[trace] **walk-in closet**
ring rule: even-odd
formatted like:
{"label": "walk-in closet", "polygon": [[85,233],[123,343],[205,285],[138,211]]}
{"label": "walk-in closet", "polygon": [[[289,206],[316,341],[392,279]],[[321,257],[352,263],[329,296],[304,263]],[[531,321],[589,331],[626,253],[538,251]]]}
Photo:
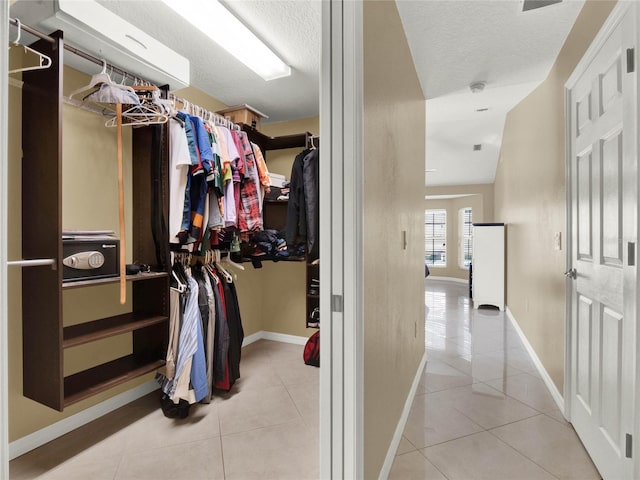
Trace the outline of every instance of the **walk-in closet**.
{"label": "walk-in closet", "polygon": [[[286,68],[278,73],[257,73],[209,38],[200,23],[183,15],[187,5],[169,1],[33,2],[22,0],[11,2],[9,29],[9,202],[9,405],[10,479],[49,478],[318,478],[319,368],[304,362],[305,342],[320,329],[319,178],[321,144],[318,107],[320,3],[306,2],[304,6],[243,2],[215,3],[215,15],[229,15],[227,37],[253,25],[255,39],[277,51]],[[304,25],[282,37],[292,45],[273,45],[280,15],[296,15]],[[303,52],[314,60],[299,60]]]}

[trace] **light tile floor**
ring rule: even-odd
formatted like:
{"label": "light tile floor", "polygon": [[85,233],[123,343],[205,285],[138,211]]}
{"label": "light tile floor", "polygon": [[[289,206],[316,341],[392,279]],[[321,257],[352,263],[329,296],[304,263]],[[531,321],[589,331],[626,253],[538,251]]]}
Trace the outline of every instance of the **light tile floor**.
{"label": "light tile floor", "polygon": [[[541,479],[588,480],[601,478],[570,425],[563,418],[511,324],[502,312],[489,309],[472,310],[465,285],[427,279],[425,294],[427,313],[426,336],[428,359],[390,475],[390,479],[470,480],[479,479],[502,480]],[[319,370],[305,365],[301,359],[303,347],[262,340],[242,349],[241,378],[229,394],[217,395],[210,405],[196,405],[187,420],[165,419],[158,405],[157,394],[151,394],[10,462],[11,479],[111,480],[310,479],[318,479],[318,406]]]}
{"label": "light tile floor", "polygon": [[85,480],[130,480],[283,479],[317,479],[319,475],[318,453],[319,421],[318,399],[319,369],[304,365],[302,358],[303,346],[261,340],[244,348],[242,352],[241,377],[230,393],[217,394],[210,405],[194,405],[186,420],[175,420],[164,417],[160,408],[157,393],[150,394],[64,436],[10,462],[10,480],[36,479]]}
{"label": "light tile floor", "polygon": [[490,308],[473,310],[466,285],[428,279],[425,283],[427,365],[421,379],[389,479],[476,480],[514,480],[535,479],[588,480],[601,478],[570,424],[564,420],[517,334],[504,313]]}

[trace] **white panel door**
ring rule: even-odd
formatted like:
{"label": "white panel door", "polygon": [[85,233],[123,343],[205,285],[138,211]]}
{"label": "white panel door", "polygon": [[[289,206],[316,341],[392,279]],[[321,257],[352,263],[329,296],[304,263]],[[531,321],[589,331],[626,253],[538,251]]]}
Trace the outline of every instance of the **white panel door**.
{"label": "white panel door", "polygon": [[635,256],[637,183],[636,114],[636,73],[627,73],[627,49],[634,47],[634,8],[630,8],[615,27],[609,28],[599,49],[591,61],[578,67],[582,68],[569,92],[571,139],[570,151],[571,231],[571,265],[576,272],[570,288],[571,314],[571,373],[570,414],[573,424],[604,479],[633,479],[633,462],[627,455],[627,435],[633,433],[634,412],[636,267],[631,264]]}

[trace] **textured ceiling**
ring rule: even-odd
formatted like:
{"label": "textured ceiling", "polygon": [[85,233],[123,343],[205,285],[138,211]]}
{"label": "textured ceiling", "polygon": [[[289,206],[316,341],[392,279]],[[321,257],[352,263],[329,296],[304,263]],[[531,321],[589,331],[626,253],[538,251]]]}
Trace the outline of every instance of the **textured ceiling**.
{"label": "textured ceiling", "polygon": [[[269,121],[279,121],[319,115],[319,71],[320,57],[321,3],[317,0],[250,0],[234,0],[223,3],[292,68],[292,76],[267,82],[241,63],[158,0],[97,0],[105,7],[190,60],[191,84],[228,105],[248,104],[269,116]],[[14,10],[28,8],[30,23],[37,23],[38,10],[42,12],[40,19],[51,14],[51,8],[45,6],[51,0],[20,0]]]}
{"label": "textured ceiling", "polygon": [[[420,1],[398,0],[398,6],[419,78],[427,101],[426,110],[427,120],[426,169],[436,171],[426,173],[427,186],[493,183],[501,144],[506,113],[545,79],[584,2],[580,0],[567,0],[558,4],[522,13],[522,0],[466,0]],[[474,81],[486,81],[486,88],[482,93],[472,94],[468,87]],[[482,143],[482,150],[474,153],[472,145]],[[479,108],[489,108],[484,112],[475,112]]]}
{"label": "textured ceiling", "polygon": [[[426,169],[436,170],[425,174],[428,186],[490,183],[494,181],[506,114],[546,77],[583,4],[583,0],[565,0],[561,3],[522,13],[522,0],[397,0],[398,7],[419,78],[427,101],[427,150]],[[317,0],[228,0],[223,3],[292,67],[292,76],[267,82],[239,62],[157,0],[97,0],[104,6],[190,60],[192,85],[229,105],[248,103],[269,116],[269,122],[316,116],[319,110],[319,72],[321,35],[321,2]],[[16,3],[33,12],[51,0],[21,0]],[[483,93],[471,94],[467,85],[475,81],[486,81]],[[482,150],[474,153],[472,145],[482,143]],[[488,108],[485,112],[475,112],[479,108]]]}
{"label": "textured ceiling", "polygon": [[258,0],[225,2],[228,8],[292,68],[292,76],[267,82],[223,50],[202,33],[191,28],[186,21],[178,17],[159,1],[99,0],[101,4],[142,30],[161,41],[191,61],[191,84],[230,106],[247,103],[268,115],[271,122],[317,115],[319,110],[319,83],[321,4],[317,1],[272,1]]}

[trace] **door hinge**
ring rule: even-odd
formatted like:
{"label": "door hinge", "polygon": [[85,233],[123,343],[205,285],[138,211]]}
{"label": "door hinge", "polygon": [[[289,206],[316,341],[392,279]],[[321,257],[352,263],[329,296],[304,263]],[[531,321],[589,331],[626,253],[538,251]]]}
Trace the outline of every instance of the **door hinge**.
{"label": "door hinge", "polygon": [[633,48],[629,48],[626,50],[627,62],[627,73],[631,73],[635,71],[635,49]]}
{"label": "door hinge", "polygon": [[626,434],[626,458],[632,458],[632,435],[630,434]]}

